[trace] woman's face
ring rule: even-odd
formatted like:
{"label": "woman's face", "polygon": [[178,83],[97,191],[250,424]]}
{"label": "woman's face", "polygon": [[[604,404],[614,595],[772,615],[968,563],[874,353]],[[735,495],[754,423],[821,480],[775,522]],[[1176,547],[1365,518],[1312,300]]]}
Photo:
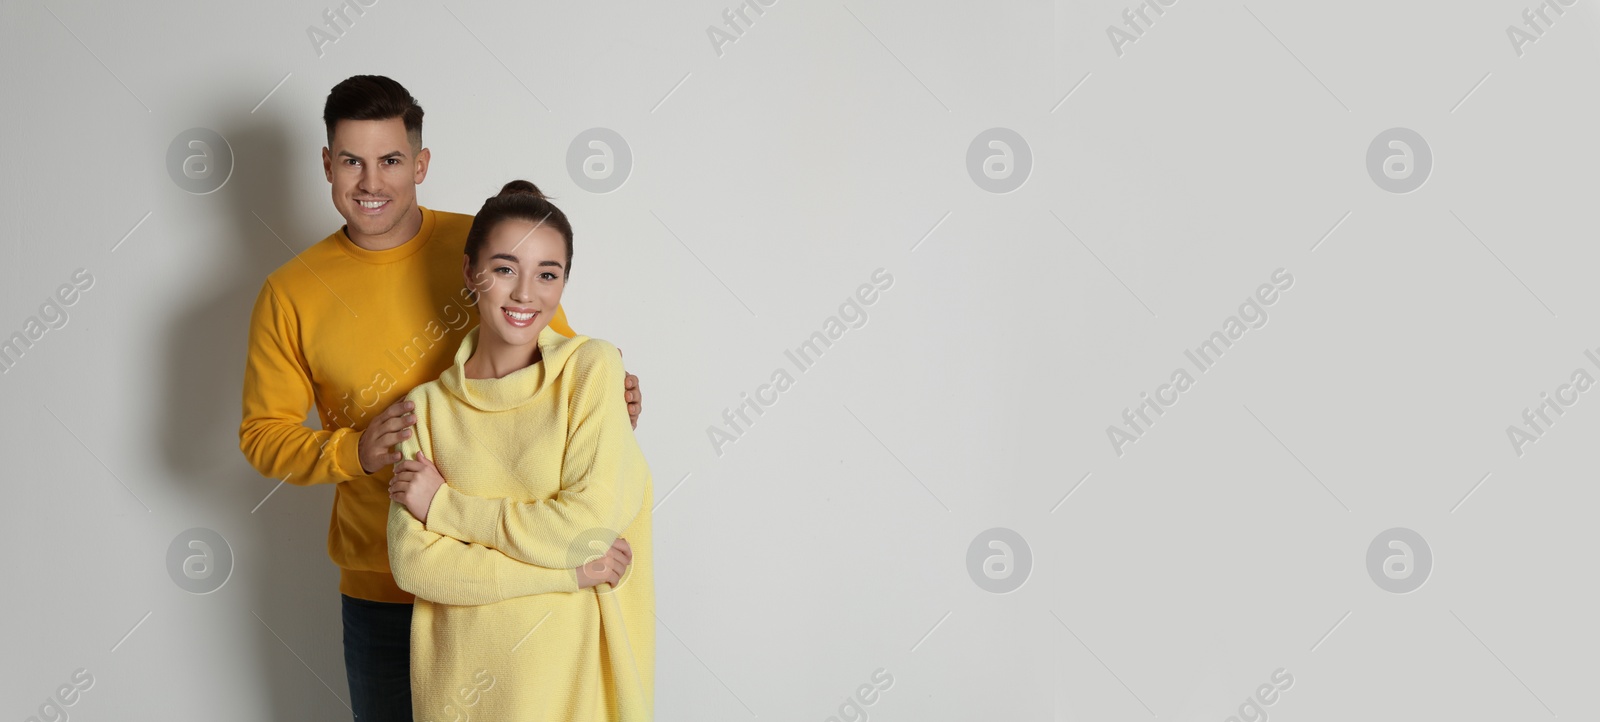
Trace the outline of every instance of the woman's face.
{"label": "woman's face", "polygon": [[519,219],[508,219],[500,223],[491,231],[479,253],[476,269],[470,266],[470,258],[464,259],[467,284],[479,291],[480,338],[492,333],[508,346],[523,346],[536,343],[539,335],[559,305],[566,278],[566,247],[561,233],[551,226]]}

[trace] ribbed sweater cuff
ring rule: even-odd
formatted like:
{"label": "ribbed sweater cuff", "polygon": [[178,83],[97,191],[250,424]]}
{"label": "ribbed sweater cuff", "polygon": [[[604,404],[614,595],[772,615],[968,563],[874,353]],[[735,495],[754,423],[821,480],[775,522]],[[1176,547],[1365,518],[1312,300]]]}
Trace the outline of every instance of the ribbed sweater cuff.
{"label": "ribbed sweater cuff", "polygon": [[335,444],[335,458],[339,473],[347,479],[353,479],[368,476],[362,468],[359,453],[360,432],[349,428],[342,428],[332,431],[336,435]]}

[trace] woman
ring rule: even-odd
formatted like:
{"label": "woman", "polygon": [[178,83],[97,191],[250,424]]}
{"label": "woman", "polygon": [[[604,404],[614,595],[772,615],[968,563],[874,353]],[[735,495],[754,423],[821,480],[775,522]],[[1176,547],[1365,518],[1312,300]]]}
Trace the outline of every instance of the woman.
{"label": "woman", "polygon": [[650,525],[651,475],[632,432],[623,391],[620,351],[609,342],[580,335],[568,338],[547,327],[571,273],[572,231],[567,219],[531,182],[511,181],[478,212],[467,237],[462,267],[468,286],[477,291],[480,324],[463,339],[451,369],[408,393],[416,418],[414,432],[398,445],[404,460],[394,467],[388,534],[391,569],[399,586],[416,596],[412,625],[411,669],[413,712],[417,720],[647,720],[653,712],[654,622]]}

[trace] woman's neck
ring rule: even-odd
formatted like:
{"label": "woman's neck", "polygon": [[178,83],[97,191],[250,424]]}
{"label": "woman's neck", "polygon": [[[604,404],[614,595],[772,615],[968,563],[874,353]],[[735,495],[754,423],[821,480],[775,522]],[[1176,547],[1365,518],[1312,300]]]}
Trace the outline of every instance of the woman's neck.
{"label": "woman's neck", "polygon": [[541,352],[537,340],[524,346],[515,346],[507,344],[494,333],[486,333],[480,328],[478,345],[471,357],[464,363],[463,368],[466,378],[477,379],[498,379],[532,365],[541,359]]}

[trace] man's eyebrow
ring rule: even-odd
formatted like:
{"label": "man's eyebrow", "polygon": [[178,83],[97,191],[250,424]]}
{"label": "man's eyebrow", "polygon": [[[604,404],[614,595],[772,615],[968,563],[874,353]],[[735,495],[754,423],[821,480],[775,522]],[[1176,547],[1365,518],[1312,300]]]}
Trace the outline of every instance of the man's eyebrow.
{"label": "man's eyebrow", "polygon": [[[403,150],[395,150],[379,157],[379,160],[395,157],[404,159],[406,156]],[[363,159],[347,150],[340,150],[337,155],[352,158],[358,160]]]}
{"label": "man's eyebrow", "polygon": [[[494,259],[503,259],[508,260],[514,263],[520,262],[516,256],[508,253],[496,253],[489,258]],[[538,263],[537,266],[554,266],[558,268],[563,268],[562,263],[551,260],[546,260]]]}

